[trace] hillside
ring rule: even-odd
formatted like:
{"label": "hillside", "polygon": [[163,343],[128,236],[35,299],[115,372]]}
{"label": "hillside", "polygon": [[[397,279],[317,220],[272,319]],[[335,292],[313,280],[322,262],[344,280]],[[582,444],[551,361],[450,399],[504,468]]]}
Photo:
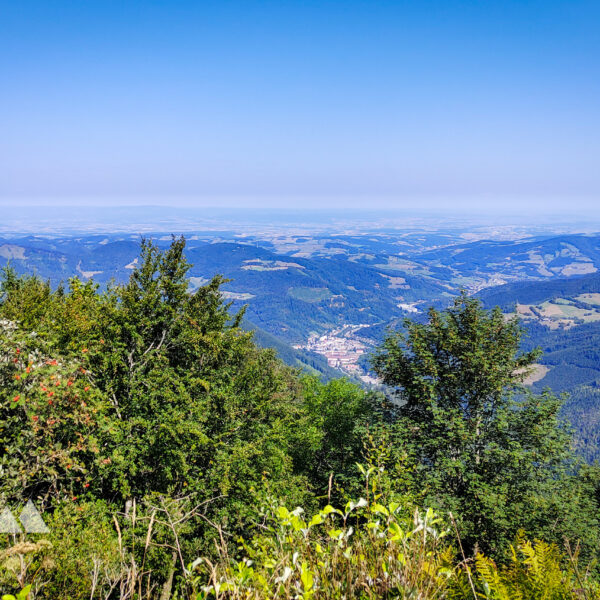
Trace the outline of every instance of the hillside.
{"label": "hillside", "polygon": [[477,296],[488,306],[499,306],[504,310],[514,310],[515,304],[538,304],[558,298],[571,298],[586,293],[600,293],[600,274],[595,273],[589,275],[551,280],[540,282],[524,281],[502,285],[481,291]]}
{"label": "hillside", "polygon": [[547,369],[543,377],[537,380],[533,385],[535,389],[541,390],[547,387],[558,393],[565,392],[570,393],[570,400],[565,406],[564,413],[570,420],[576,432],[576,444],[580,453],[589,460],[600,458],[597,442],[600,438],[600,426],[598,396],[600,385],[600,274],[550,281],[520,282],[482,291],[478,295],[487,307],[498,305],[508,314],[519,314],[527,333],[523,345],[525,349],[541,348],[543,352],[540,362]]}
{"label": "hillside", "polygon": [[440,249],[426,251],[412,258],[417,262],[437,268],[452,283],[464,286],[475,291],[484,287],[527,279],[553,279],[595,273],[600,267],[600,236],[573,235],[517,241],[481,241]]}
{"label": "hillside", "polygon": [[[224,285],[225,297],[239,306],[248,303],[248,317],[261,328],[290,342],[303,342],[311,332],[324,332],[331,327],[348,323],[374,323],[402,313],[398,303],[433,299],[448,290],[444,284],[416,275],[393,276],[386,270],[352,261],[347,258],[316,256],[312,258],[292,257],[249,243],[224,242],[208,243],[202,240],[191,240],[186,253],[193,267],[188,276],[193,290],[218,273],[231,280]],[[139,238],[123,239],[95,236],[78,238],[46,239],[30,237],[0,241],[0,267],[9,263],[19,274],[35,273],[55,286],[73,276],[86,280],[92,278],[102,286],[113,280],[117,282],[126,281],[135,265],[139,247]],[[162,247],[168,244],[169,236],[160,236],[157,242]]]}
{"label": "hillside", "polygon": [[323,377],[328,380],[343,376],[342,372],[329,366],[326,359],[322,355],[302,349],[297,349],[287,344],[279,338],[271,334],[260,328],[248,319],[244,319],[242,326],[246,330],[254,332],[253,339],[257,346],[264,348],[271,348],[275,350],[278,357],[288,365],[301,369],[306,372]]}
{"label": "hillside", "polygon": [[[284,229],[242,234],[227,230],[190,234],[185,254],[192,265],[188,277],[191,292],[200,288],[218,273],[229,279],[222,286],[223,297],[237,310],[246,307],[245,317],[257,332],[257,341],[264,346],[274,346],[287,363],[331,377],[339,372],[329,365],[340,366],[337,361],[352,361],[345,372],[351,375],[365,374],[369,353],[382,340],[388,326],[400,323],[407,316],[423,320],[426,306],[446,307],[463,287],[480,298],[489,306],[499,304],[507,313],[517,310],[528,326],[535,342],[547,348],[549,355],[544,361],[549,370],[537,385],[550,385],[557,390],[573,390],[575,385],[588,385],[596,379],[596,369],[570,349],[583,342],[565,331],[586,324],[591,345],[596,341],[594,323],[600,322],[600,305],[594,295],[600,293],[600,273],[568,276],[564,274],[592,271],[600,267],[600,236],[575,235],[548,236],[511,240],[463,240],[468,234],[459,230],[422,231],[382,230],[361,233],[295,234]],[[122,235],[54,237],[26,236],[0,239],[0,267],[9,263],[20,274],[36,273],[55,287],[72,277],[96,281],[102,290],[111,281],[126,282],[137,264],[140,236]],[[158,232],[152,236],[159,248],[167,248],[172,237]],[[355,348],[364,352],[357,360]]]}

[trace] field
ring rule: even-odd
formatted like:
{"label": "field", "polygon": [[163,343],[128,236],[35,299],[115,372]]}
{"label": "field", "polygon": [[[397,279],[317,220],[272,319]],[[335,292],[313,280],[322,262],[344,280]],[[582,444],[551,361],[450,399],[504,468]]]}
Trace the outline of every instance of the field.
{"label": "field", "polygon": [[537,382],[541,380],[547,375],[550,370],[550,368],[544,365],[539,364],[535,364],[533,367],[533,371],[524,379],[523,383],[528,386],[530,386]]}
{"label": "field", "polygon": [[576,297],[576,299],[587,304],[600,306],[600,293],[584,293]]}
{"label": "field", "polygon": [[288,294],[295,299],[311,303],[317,303],[331,297],[331,291],[327,288],[294,287],[288,290]]}
{"label": "field", "polygon": [[[568,329],[578,324],[591,323],[591,322],[600,321],[600,309],[591,308],[583,308],[577,305],[571,300],[563,298],[558,298],[534,305],[517,304],[516,312],[525,321],[537,320],[540,324],[552,329],[557,329],[561,328]],[[588,300],[583,300],[582,296],[596,296],[600,297],[600,294],[584,294],[576,299],[586,302],[586,304],[593,304]],[[598,303],[600,307],[600,299]]]}

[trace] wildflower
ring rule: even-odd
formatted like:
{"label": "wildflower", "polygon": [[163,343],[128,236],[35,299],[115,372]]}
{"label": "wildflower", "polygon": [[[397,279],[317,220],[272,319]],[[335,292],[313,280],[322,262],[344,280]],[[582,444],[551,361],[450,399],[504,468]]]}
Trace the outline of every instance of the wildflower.
{"label": "wildflower", "polygon": [[55,386],[60,386],[60,381],[56,381],[55,384]]}
{"label": "wildflower", "polygon": [[51,401],[50,399],[48,402],[48,405],[52,405],[53,403],[52,399]]}
{"label": "wildflower", "polygon": [[20,349],[18,348],[17,347],[16,352],[17,355],[20,354]]}
{"label": "wildflower", "polygon": [[87,481],[84,485],[84,488],[88,488],[90,485]]}
{"label": "wildflower", "polygon": [[50,397],[51,397],[55,394],[53,393],[55,392],[52,391],[48,392],[47,396]]}
{"label": "wildflower", "polygon": [[26,373],[27,373],[29,374],[31,370],[30,366],[29,365],[26,369]]}
{"label": "wildflower", "polygon": [[87,385],[84,389],[85,392],[89,391],[90,387],[88,386]]}
{"label": "wildflower", "polygon": [[67,383],[68,388],[69,387],[73,385],[73,381],[71,380],[70,379]]}
{"label": "wildflower", "polygon": [[20,397],[20,395],[16,395],[13,399],[13,402],[15,402],[19,401]]}
{"label": "wildflower", "polygon": [[36,422],[40,419],[39,418],[37,415],[33,415],[32,418],[33,421]]}
{"label": "wildflower", "polygon": [[17,374],[16,376],[15,374],[15,379],[18,380],[22,379],[21,378],[21,376]]}
{"label": "wildflower", "polygon": [[83,348],[82,351],[82,353],[87,353],[88,351],[88,349],[87,348]]}

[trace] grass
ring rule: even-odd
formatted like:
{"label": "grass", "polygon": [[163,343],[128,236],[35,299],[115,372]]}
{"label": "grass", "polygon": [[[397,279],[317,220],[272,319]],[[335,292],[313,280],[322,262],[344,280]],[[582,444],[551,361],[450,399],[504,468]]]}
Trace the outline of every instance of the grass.
{"label": "grass", "polygon": [[545,302],[539,305],[517,305],[517,312],[520,317],[526,320],[538,319],[545,325],[552,329],[556,329],[560,326],[571,327],[580,322],[588,323],[589,322],[600,321],[600,294],[583,294],[576,299],[592,304],[589,298],[587,300],[582,297],[586,296],[598,301],[599,309],[589,308],[581,308],[575,305],[569,299],[559,298]]}
{"label": "grass", "polygon": [[582,302],[592,305],[600,306],[600,293],[584,293],[576,297],[576,299]]}
{"label": "grass", "polygon": [[333,295],[328,288],[294,287],[288,290],[288,295],[296,299],[311,303],[317,303],[329,298]]}

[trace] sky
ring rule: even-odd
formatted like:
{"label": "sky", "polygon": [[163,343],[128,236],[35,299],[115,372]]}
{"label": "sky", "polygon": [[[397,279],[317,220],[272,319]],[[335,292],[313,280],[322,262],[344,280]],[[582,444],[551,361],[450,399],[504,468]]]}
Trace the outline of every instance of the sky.
{"label": "sky", "polygon": [[405,1],[192,1],[0,0],[0,206],[47,203],[88,205],[137,204],[298,208],[467,209],[593,210],[600,204],[600,1]]}

